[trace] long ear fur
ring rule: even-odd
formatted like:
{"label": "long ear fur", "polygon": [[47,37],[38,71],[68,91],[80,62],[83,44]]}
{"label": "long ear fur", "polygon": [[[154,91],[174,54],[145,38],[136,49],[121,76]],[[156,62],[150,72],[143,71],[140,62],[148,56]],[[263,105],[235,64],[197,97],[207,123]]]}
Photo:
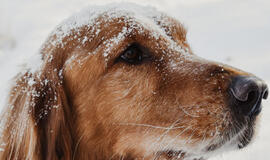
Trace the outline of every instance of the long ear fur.
{"label": "long ear fur", "polygon": [[16,84],[14,88],[12,88],[10,95],[9,102],[2,115],[0,127],[0,160],[16,160],[27,159],[31,160],[36,159],[53,160],[64,159],[66,160],[71,159],[72,155],[73,145],[71,124],[72,120],[71,113],[71,108],[69,107],[62,81],[61,68],[59,64],[63,60],[58,60],[56,56],[53,60],[49,58],[43,59],[44,63],[41,69],[34,73],[27,72],[18,76],[16,79]]}

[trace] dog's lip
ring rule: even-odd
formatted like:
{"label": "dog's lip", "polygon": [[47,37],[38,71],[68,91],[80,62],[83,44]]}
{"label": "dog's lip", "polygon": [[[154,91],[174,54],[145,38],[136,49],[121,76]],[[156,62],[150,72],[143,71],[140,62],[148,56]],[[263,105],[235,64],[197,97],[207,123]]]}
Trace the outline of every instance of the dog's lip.
{"label": "dog's lip", "polygon": [[208,145],[206,148],[206,152],[212,152],[219,149],[220,148],[226,143],[229,141],[222,141],[220,142]]}
{"label": "dog's lip", "polygon": [[174,158],[181,159],[185,158],[186,152],[182,150],[176,150],[178,151],[174,150],[166,150],[162,151],[159,151],[158,154],[163,155],[167,158],[170,159]]}
{"label": "dog's lip", "polygon": [[[222,135],[226,137],[221,138],[222,140],[218,142],[214,143],[211,144],[206,147],[206,152],[211,152],[217,150],[221,148],[228,143],[233,146],[235,146],[239,149],[241,149],[245,147],[250,143],[253,136],[253,126],[245,126],[244,128],[239,131],[240,132],[235,133],[229,137],[230,136]],[[233,133],[233,131],[230,132]]]}
{"label": "dog's lip", "polygon": [[204,160],[204,157],[199,155],[196,156],[190,153],[183,150],[162,150],[164,151],[159,151],[157,154],[160,156],[166,156],[162,158],[164,158],[169,160],[172,159],[183,160],[187,158],[190,158],[194,160]]}
{"label": "dog's lip", "polygon": [[239,142],[237,146],[240,150],[241,149],[245,147],[251,142],[253,135],[253,129],[247,128],[243,131],[243,133],[238,136],[238,140]]}

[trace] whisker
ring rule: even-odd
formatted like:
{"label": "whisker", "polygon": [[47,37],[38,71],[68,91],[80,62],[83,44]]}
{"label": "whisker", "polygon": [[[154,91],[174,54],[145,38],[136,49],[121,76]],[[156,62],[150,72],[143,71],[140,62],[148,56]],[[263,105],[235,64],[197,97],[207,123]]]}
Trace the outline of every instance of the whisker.
{"label": "whisker", "polygon": [[77,143],[76,144],[74,151],[73,158],[71,159],[75,160],[75,157],[79,144],[81,141],[83,137],[83,135],[81,136],[80,137]]}
{"label": "whisker", "polygon": [[[167,136],[169,132],[170,132],[172,128],[177,128],[175,127],[174,126],[179,123],[177,122],[182,118],[177,119],[175,122],[174,121],[170,127],[168,127],[168,129],[163,132],[165,133],[162,133],[152,145],[154,146],[155,145],[159,143],[157,142],[160,142],[163,137]],[[145,154],[144,157],[146,156]],[[183,125],[182,127],[184,127]]]}
{"label": "whisker", "polygon": [[187,115],[193,117],[199,117],[201,116],[191,114],[186,111],[183,107],[178,107]]}
{"label": "whisker", "polygon": [[183,126],[177,127],[172,127],[174,128],[169,127],[155,126],[156,125],[145,124],[131,123],[119,123],[116,125],[122,125],[131,126],[135,126],[148,127],[158,129],[170,130],[174,129],[185,128]]}
{"label": "whisker", "polygon": [[193,127],[191,126],[189,126],[186,128],[178,134],[171,140],[170,141],[167,145],[163,147],[163,150],[166,150],[168,146],[172,144],[177,138],[183,134],[183,133]]}

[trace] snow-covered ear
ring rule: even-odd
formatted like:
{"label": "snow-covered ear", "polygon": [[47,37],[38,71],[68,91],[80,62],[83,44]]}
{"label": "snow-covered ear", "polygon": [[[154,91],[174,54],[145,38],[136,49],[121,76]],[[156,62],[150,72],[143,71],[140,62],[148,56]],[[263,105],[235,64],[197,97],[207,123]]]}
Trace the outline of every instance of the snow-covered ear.
{"label": "snow-covered ear", "polygon": [[42,150],[42,157],[48,159],[70,159],[72,151],[72,142],[71,129],[72,123],[71,109],[68,103],[67,98],[63,84],[62,69],[58,67],[57,60],[56,58],[54,63],[50,60],[46,62],[42,68],[41,72],[35,75],[37,79],[33,82],[38,82],[35,84],[33,84],[33,90],[32,97],[33,107],[32,105],[33,113],[33,119],[37,129],[37,134]]}
{"label": "snow-covered ear", "polygon": [[66,159],[71,159],[72,149],[71,116],[71,109],[68,104],[64,86],[63,87],[61,69],[58,60],[56,59],[52,61],[48,59],[43,59],[43,66],[38,71],[32,72],[27,72],[19,76],[18,77],[16,83],[10,94],[9,104],[4,113],[4,117],[1,123],[3,129],[1,138],[5,144],[2,151],[0,153],[0,159],[45,159],[49,160]]}

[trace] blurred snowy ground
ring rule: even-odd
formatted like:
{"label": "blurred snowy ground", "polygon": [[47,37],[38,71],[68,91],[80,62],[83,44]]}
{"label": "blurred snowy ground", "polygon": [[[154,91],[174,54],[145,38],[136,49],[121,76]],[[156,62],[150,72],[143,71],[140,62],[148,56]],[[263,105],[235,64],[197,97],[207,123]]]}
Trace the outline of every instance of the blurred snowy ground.
{"label": "blurred snowy ground", "polygon": [[[194,53],[202,57],[226,63],[244,70],[253,73],[266,81],[270,84],[270,0],[176,0],[147,0],[129,0],[136,3],[155,6],[160,10],[168,13],[183,22],[188,29],[188,39],[193,49]],[[116,1],[102,0],[19,0],[0,0],[0,109],[7,94],[10,79],[17,73],[22,63],[34,54],[35,54],[47,36],[54,27],[65,18],[84,7],[91,4],[102,4]],[[233,152],[210,159],[212,160],[265,160],[269,159],[270,149],[269,145],[270,143],[270,102],[268,99],[264,104],[260,129],[256,141],[250,146],[242,151]]]}

